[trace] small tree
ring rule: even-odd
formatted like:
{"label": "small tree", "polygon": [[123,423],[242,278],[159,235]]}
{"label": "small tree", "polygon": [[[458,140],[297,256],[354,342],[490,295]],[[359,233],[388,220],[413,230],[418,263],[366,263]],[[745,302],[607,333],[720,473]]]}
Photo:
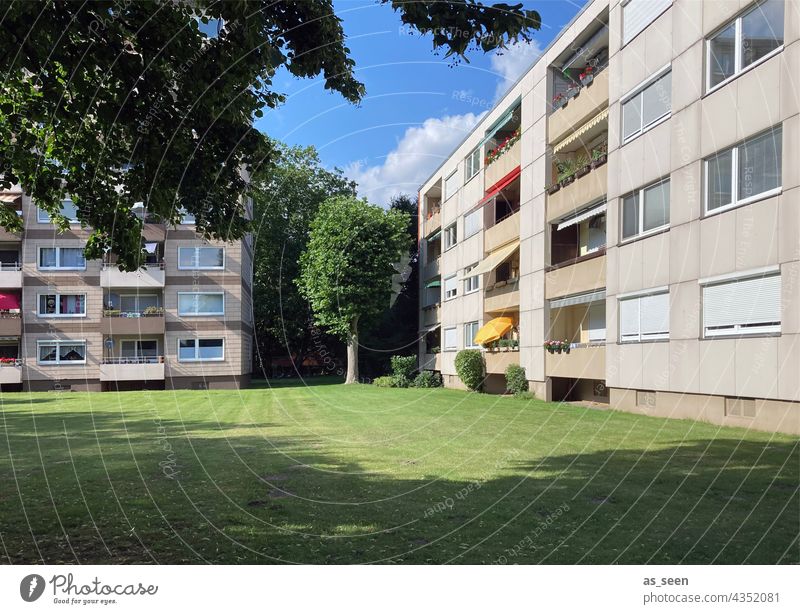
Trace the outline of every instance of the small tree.
{"label": "small tree", "polygon": [[485,376],[485,367],[482,353],[476,349],[465,349],[457,353],[455,360],[455,365],[456,373],[468,389],[475,391],[480,390]]}
{"label": "small tree", "polygon": [[347,346],[348,369],[345,384],[358,382],[358,340],[359,328],[381,314],[389,305],[392,288],[392,275],[396,272],[393,266],[410,244],[406,230],[408,223],[407,215],[395,210],[387,210],[352,197],[340,196],[325,200],[312,223],[308,244],[300,259],[300,276],[298,283],[302,294],[310,302],[316,324],[343,339]]}
{"label": "small tree", "polygon": [[529,385],[524,368],[517,364],[509,364],[505,371],[506,385],[507,390],[516,396],[520,396],[521,395],[529,390]]}

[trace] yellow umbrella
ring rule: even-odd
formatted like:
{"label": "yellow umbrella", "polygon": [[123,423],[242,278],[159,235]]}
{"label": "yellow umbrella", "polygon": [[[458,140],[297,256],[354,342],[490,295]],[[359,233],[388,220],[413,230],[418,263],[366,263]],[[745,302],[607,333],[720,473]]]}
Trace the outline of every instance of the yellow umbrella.
{"label": "yellow umbrella", "polygon": [[493,319],[488,322],[479,330],[474,339],[474,344],[483,345],[499,339],[513,327],[513,320],[509,317],[499,317]]}

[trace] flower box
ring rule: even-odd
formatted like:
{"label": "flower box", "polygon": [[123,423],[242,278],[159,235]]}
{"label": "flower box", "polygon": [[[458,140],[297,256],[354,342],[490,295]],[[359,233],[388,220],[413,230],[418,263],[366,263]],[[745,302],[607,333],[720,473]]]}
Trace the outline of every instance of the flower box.
{"label": "flower box", "polygon": [[546,190],[549,196],[555,193],[561,189],[561,187],[560,183],[556,182],[546,187]]}
{"label": "flower box", "polygon": [[591,165],[588,164],[576,170],[575,175],[578,179],[588,174],[592,169]]}

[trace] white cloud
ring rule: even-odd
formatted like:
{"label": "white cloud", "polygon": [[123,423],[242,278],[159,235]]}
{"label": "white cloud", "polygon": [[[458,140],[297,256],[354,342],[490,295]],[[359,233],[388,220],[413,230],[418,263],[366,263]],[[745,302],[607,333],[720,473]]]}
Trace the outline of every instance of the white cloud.
{"label": "white cloud", "polygon": [[491,67],[501,78],[497,86],[496,97],[500,98],[531,66],[535,60],[541,56],[542,50],[537,40],[533,40],[528,43],[522,41],[510,44],[505,50],[498,50],[490,57]]}
{"label": "white cloud", "polygon": [[381,165],[369,165],[361,161],[353,162],[346,166],[344,171],[347,176],[357,182],[359,187],[359,194],[380,205],[387,205],[392,196],[402,193],[416,194],[419,187],[463,139],[481,118],[482,114],[467,113],[462,115],[456,115],[427,119],[421,125],[408,128],[394,149],[388,153]]}

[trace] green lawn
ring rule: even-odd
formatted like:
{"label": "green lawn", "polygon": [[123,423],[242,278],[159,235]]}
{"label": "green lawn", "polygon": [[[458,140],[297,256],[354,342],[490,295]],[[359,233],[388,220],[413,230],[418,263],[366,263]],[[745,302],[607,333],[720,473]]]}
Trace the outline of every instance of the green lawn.
{"label": "green lawn", "polygon": [[201,391],[110,393],[4,393],[0,395],[0,561],[13,563],[132,562],[189,563],[350,562],[563,563],[798,563],[800,522],[798,441],[794,438],[684,421],[667,420],[448,390],[396,390],[318,382],[313,387],[290,383],[241,391]]}

